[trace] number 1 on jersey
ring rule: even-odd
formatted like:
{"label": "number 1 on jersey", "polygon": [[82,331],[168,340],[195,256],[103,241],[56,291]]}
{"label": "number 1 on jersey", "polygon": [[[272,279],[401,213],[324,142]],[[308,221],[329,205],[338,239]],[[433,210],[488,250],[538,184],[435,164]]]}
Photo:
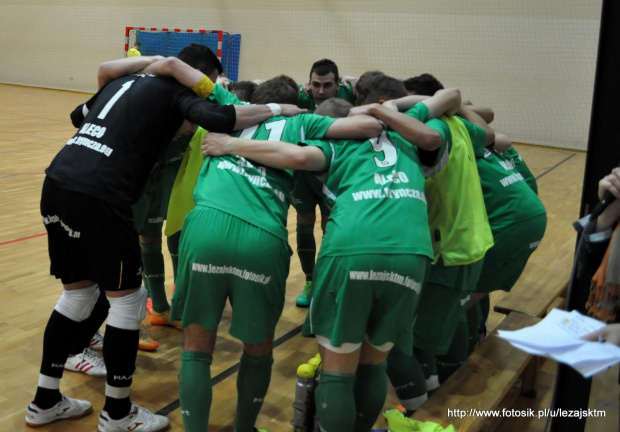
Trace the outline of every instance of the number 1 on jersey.
{"label": "number 1 on jersey", "polygon": [[124,93],[131,87],[135,80],[131,80],[123,84],[113,97],[111,98],[97,117],[99,119],[104,120],[110,110],[113,106]]}

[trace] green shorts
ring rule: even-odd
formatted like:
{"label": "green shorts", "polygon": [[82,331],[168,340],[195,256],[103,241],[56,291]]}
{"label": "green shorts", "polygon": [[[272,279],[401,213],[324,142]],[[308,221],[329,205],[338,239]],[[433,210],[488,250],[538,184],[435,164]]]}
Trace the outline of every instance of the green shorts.
{"label": "green shorts", "polygon": [[227,299],[229,299],[233,310],[230,334],[245,343],[252,344],[263,342],[269,334],[273,333],[284,307],[286,279],[288,275],[291,250],[287,243],[273,235],[243,220],[218,210],[197,206],[186,218],[181,237],[178,272],[171,310],[171,320],[181,320],[183,328],[195,323],[210,331],[217,331]]}
{"label": "green shorts", "polygon": [[437,263],[431,266],[428,278],[422,290],[415,323],[413,329],[413,346],[430,354],[445,354],[449,348],[461,314],[466,304],[470,294],[476,286],[483,266],[483,260],[464,266],[444,266],[440,258]]}
{"label": "green shorts", "polygon": [[412,352],[412,328],[420,290],[430,264],[430,259],[424,256],[414,255],[367,254],[350,256],[321,257],[316,264],[311,305],[302,332],[303,336],[316,336],[319,344],[332,351],[342,353],[354,352],[365,339],[378,350],[387,351],[394,345],[407,354]]}
{"label": "green shorts", "polygon": [[323,182],[314,175],[304,171],[294,171],[294,186],[292,192],[292,198],[291,202],[296,211],[301,214],[315,213],[317,204],[319,206],[321,214],[329,214],[330,210],[325,201],[322,194]]}
{"label": "green shorts", "polygon": [[475,291],[478,292],[489,293],[496,290],[510,291],[522,273],[529,258],[539,245],[544,235],[547,221],[546,214],[542,214],[533,218],[498,229],[493,231],[495,245],[486,253],[481,275]]}
{"label": "green shorts", "polygon": [[143,193],[138,201],[132,206],[136,228],[139,234],[146,237],[155,238],[161,238],[163,225],[166,218],[170,196],[173,184],[180,166],[180,160],[170,163],[157,166],[152,172],[148,180]]}

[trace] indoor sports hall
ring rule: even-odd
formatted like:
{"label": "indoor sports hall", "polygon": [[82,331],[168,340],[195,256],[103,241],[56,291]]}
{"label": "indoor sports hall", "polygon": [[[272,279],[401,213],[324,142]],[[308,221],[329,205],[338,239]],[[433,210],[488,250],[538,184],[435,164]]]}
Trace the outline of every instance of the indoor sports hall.
{"label": "indoor sports hall", "polygon": [[[577,238],[573,223],[597,204],[597,182],[620,162],[617,134],[619,87],[620,6],[612,0],[493,1],[489,0],[301,1],[195,0],[161,1],[0,0],[0,306],[0,431],[20,432],[32,430],[24,422],[25,411],[37,387],[45,326],[61,292],[61,283],[51,276],[46,231],[40,213],[41,188],[49,162],[76,132],[68,115],[97,91],[97,69],[102,62],[125,57],[138,40],[142,55],[176,55],[182,46],[195,41],[209,46],[219,57],[229,80],[265,80],[284,73],[300,84],[308,82],[310,66],[324,57],[336,62],[341,75],[357,76],[376,69],[401,80],[430,72],[446,86],[460,89],[463,98],[495,111],[491,127],[509,137],[536,179],[539,196],[547,211],[546,234],[511,292],[493,291],[486,340],[412,418],[455,426],[456,431],[610,431],[619,430],[618,365],[587,381],[551,360],[527,355],[495,336],[496,328],[512,330],[537,323],[552,308],[582,309],[589,286],[568,287]],[[275,432],[291,431],[298,367],[317,354],[316,341],[300,336],[307,310],[294,305],[305,280],[296,251],[296,212],[291,206],[288,219],[289,243],[293,251],[283,313],[276,328],[271,383],[255,427]],[[131,400],[171,419],[171,431],[184,430],[177,387],[184,332],[172,327],[150,326],[146,318],[146,330],[161,344],[155,352],[138,351]],[[228,305],[221,322],[211,372],[213,393],[208,432],[233,432],[241,344],[228,334],[231,313]],[[105,379],[65,370],[60,390],[72,397],[92,401],[94,413],[82,418],[43,425],[41,431],[95,431],[104,397]],[[599,415],[577,419],[559,418],[545,409],[598,410]],[[173,284],[171,260],[164,242],[166,290],[170,299]],[[394,409],[400,402],[390,386],[384,409]],[[484,415],[454,415],[454,409],[486,411]],[[382,415],[375,422],[375,430],[388,429]],[[317,223],[314,232],[318,244],[323,232]]]}

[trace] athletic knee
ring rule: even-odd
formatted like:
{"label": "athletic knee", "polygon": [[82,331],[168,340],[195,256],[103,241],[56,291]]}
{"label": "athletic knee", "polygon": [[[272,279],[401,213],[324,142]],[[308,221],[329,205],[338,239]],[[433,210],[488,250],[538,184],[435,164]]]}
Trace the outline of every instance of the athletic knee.
{"label": "athletic knee", "polygon": [[263,342],[256,344],[252,344],[244,343],[244,351],[248,356],[255,357],[262,357],[267,356],[271,354],[273,349],[273,334],[269,334]]}
{"label": "athletic knee", "polygon": [[62,294],[57,303],[54,309],[64,316],[74,321],[79,322],[83,321],[88,318],[91,314],[99,297],[100,292],[97,284],[84,288],[69,290],[64,289]]}
{"label": "athletic knee", "polygon": [[130,294],[117,297],[108,295],[108,300],[110,304],[110,308],[107,323],[111,326],[122,329],[129,330],[138,330],[141,322],[144,318],[146,313],[146,301],[148,294],[146,288],[142,287]]}
{"label": "athletic knee", "polygon": [[197,324],[191,324],[184,328],[184,350],[187,351],[199,352],[213,354],[217,332],[210,331]]}

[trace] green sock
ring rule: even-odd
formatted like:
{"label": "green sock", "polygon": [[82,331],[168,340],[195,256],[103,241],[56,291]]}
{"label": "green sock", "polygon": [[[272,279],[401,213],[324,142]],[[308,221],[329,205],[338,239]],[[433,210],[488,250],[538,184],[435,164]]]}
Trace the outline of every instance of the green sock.
{"label": "green sock", "polygon": [[209,413],[212,400],[212,387],[210,369],[212,361],[212,355],[204,352],[192,351],[183,351],[181,354],[181,365],[179,375],[179,395],[181,411],[185,432],[206,432],[209,420]]}
{"label": "green sock", "polygon": [[146,287],[152,300],[154,312],[166,312],[170,307],[167,300],[164,283],[165,279],[164,261],[162,253],[162,245],[161,240],[148,243],[141,243],[141,254],[143,269],[143,278]]}
{"label": "green sock", "polygon": [[312,276],[315,264],[316,248],[316,244],[314,236],[314,226],[298,224],[296,229],[297,245],[297,252],[299,257],[302,270],[306,276],[306,280],[312,280]]}
{"label": "green sock", "polygon": [[354,390],[354,394],[357,416],[354,430],[357,432],[367,432],[371,429],[382,410],[387,394],[387,385],[386,362],[379,365],[368,365],[360,364],[357,369]]}
{"label": "green sock", "polygon": [[176,281],[177,273],[178,262],[179,244],[181,234],[181,230],[171,236],[167,237],[167,244],[169,252],[171,259],[173,271],[173,281]]}
{"label": "green sock", "polygon": [[469,338],[468,325],[466,317],[464,313],[462,313],[457,324],[457,328],[448,351],[445,355],[440,355],[436,356],[438,374],[440,383],[445,382],[449,376],[453,374],[460,365],[464,362],[468,355]]}
{"label": "green sock", "polygon": [[315,398],[318,418],[322,432],[350,432],[354,430],[356,419],[356,410],[354,394],[354,386],[357,375],[349,374],[341,374],[322,371],[320,375],[319,382],[315,392]]}
{"label": "green sock", "polygon": [[398,397],[401,404],[407,411],[409,415],[418,409],[427,399],[426,379],[421,365],[416,357],[412,355],[408,356],[401,351],[393,348],[388,357],[387,364],[387,374]]}
{"label": "green sock", "polygon": [[235,426],[234,432],[252,432],[269,386],[273,361],[273,353],[260,357],[253,357],[248,355],[244,352],[241,357],[240,362],[240,366],[237,378],[237,389],[238,393]]}

